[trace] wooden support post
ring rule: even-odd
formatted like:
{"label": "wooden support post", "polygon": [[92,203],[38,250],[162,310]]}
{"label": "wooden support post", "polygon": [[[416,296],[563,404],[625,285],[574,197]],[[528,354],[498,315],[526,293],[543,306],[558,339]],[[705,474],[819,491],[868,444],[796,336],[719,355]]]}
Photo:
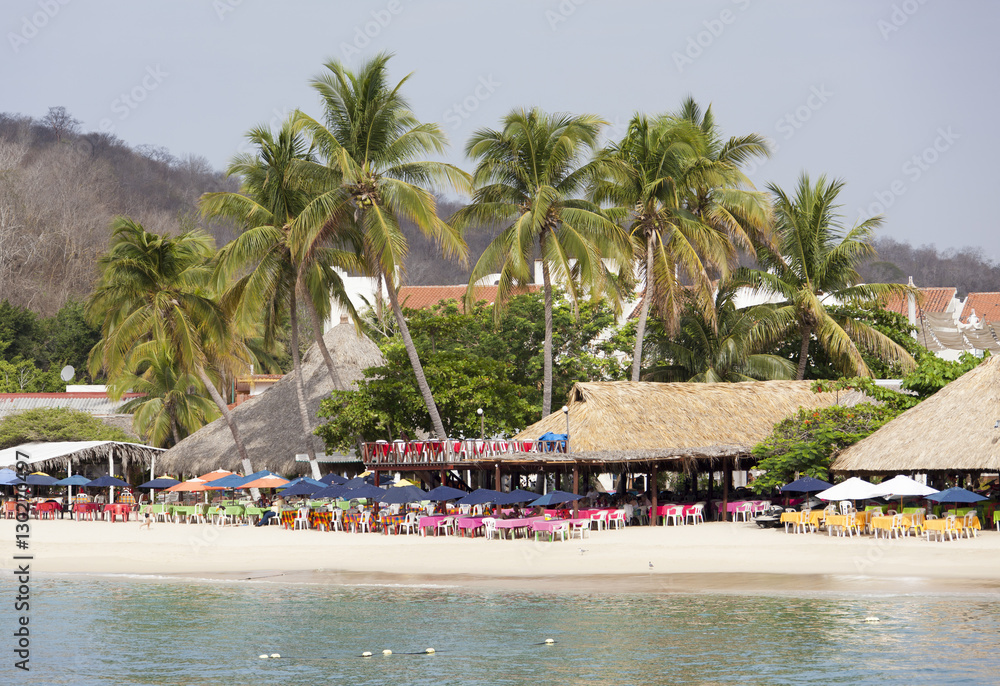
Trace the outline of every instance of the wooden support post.
{"label": "wooden support post", "polygon": [[721,511],[721,517],[722,521],[726,521],[728,516],[728,498],[731,475],[728,456],[723,457],[723,503]]}
{"label": "wooden support post", "polygon": [[[373,514],[372,527],[374,528],[375,524],[378,520],[379,504],[377,500],[373,499]],[[374,472],[374,486],[379,488],[380,480],[380,472],[376,469]]]}
{"label": "wooden support post", "polygon": [[651,468],[650,478],[651,498],[650,523],[651,526],[657,526],[658,494],[658,473],[657,466],[654,464]]}
{"label": "wooden support post", "polygon": [[[579,480],[580,475],[578,463],[574,463],[573,472],[573,494],[579,495]],[[573,518],[577,518],[579,513],[579,500],[573,500]]]}
{"label": "wooden support post", "polygon": [[500,464],[496,462],[495,469],[495,482],[494,489],[499,491],[501,487],[501,473]]}

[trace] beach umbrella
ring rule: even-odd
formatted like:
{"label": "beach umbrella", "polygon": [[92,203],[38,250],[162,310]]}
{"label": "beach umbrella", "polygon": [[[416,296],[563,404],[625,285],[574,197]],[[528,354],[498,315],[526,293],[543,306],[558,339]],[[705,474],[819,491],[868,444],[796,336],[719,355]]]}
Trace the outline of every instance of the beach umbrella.
{"label": "beach umbrella", "polygon": [[876,485],[871,497],[882,497],[888,499],[898,497],[900,502],[900,512],[902,509],[902,501],[904,497],[921,497],[930,495],[939,492],[935,489],[924,485],[905,475],[898,475],[893,478]]}
{"label": "beach umbrella", "polygon": [[106,474],[96,479],[89,481],[85,484],[82,484],[86,487],[115,487],[130,488],[130,484],[118,478]]}
{"label": "beach umbrella", "polygon": [[56,478],[40,472],[28,474],[24,481],[27,485],[43,486],[48,486],[55,485],[58,481]]}
{"label": "beach umbrella", "polygon": [[165,489],[178,484],[182,482],[178,480],[167,477],[158,477],[158,478],[148,481],[136,487],[138,488],[159,489]]}
{"label": "beach umbrella", "polygon": [[24,483],[16,474],[12,469],[6,468],[2,468],[0,471],[0,485],[20,485]]}
{"label": "beach umbrella", "polygon": [[338,498],[349,489],[342,485],[331,485],[312,494],[313,499]]}
{"label": "beach umbrella", "polygon": [[317,490],[324,488],[329,484],[324,483],[321,481],[303,476],[302,477],[298,477],[290,481],[286,486],[280,488],[289,488],[297,485],[303,483],[316,487]]}
{"label": "beach umbrella", "polygon": [[503,495],[496,490],[481,488],[456,501],[455,505],[478,505],[492,503],[499,497]]}
{"label": "beach umbrella", "polygon": [[852,477],[823,491],[816,493],[816,497],[826,501],[839,500],[845,500],[854,501],[867,499],[873,497],[874,485],[857,477]]}
{"label": "beach umbrella", "polygon": [[264,476],[244,483],[236,487],[240,489],[261,488],[277,488],[288,484],[289,480],[283,478],[272,474],[273,475]]}
{"label": "beach umbrella", "polygon": [[507,493],[502,493],[496,498],[495,502],[499,505],[506,505],[529,502],[539,497],[538,493],[533,492],[520,489]]}
{"label": "beach umbrella", "polygon": [[234,473],[228,470],[218,469],[211,472],[202,475],[198,477],[196,477],[204,481],[213,481],[226,476],[233,474]]}
{"label": "beach umbrella", "polygon": [[530,507],[546,506],[550,506],[579,500],[586,497],[562,491],[556,490],[542,496],[530,503]]}
{"label": "beach umbrella", "polygon": [[373,482],[365,479],[365,477],[358,476],[344,482],[343,485],[349,488],[358,488],[367,485],[373,485]]}
{"label": "beach umbrella", "polygon": [[435,488],[427,493],[427,500],[432,501],[441,501],[450,500],[466,496],[468,493],[464,491],[442,485]]}
{"label": "beach umbrella", "polygon": [[206,490],[208,482],[198,478],[194,478],[189,480],[178,483],[165,489],[166,491],[173,492],[200,492]]}
{"label": "beach umbrella", "polygon": [[334,473],[330,473],[323,476],[320,480],[323,483],[327,485],[341,485],[347,482],[346,478]]}
{"label": "beach umbrella", "polygon": [[309,496],[313,495],[317,492],[325,489],[327,485],[323,484],[319,486],[303,481],[289,485],[281,490],[280,494],[282,497],[301,496]]}
{"label": "beach umbrella", "polygon": [[968,504],[988,500],[983,496],[962,488],[954,487],[927,496],[926,499],[934,502],[945,503]]}
{"label": "beach umbrella", "polygon": [[780,488],[781,493],[809,493],[821,491],[831,488],[833,484],[827,482],[816,478],[806,476],[798,479]]}
{"label": "beach umbrella", "polygon": [[341,495],[345,499],[377,499],[386,494],[386,490],[375,486],[367,484],[363,486],[347,490]]}
{"label": "beach umbrella", "polygon": [[427,493],[421,489],[411,485],[407,486],[406,485],[387,489],[384,495],[377,497],[378,502],[385,504],[403,504],[422,501],[427,499]]}

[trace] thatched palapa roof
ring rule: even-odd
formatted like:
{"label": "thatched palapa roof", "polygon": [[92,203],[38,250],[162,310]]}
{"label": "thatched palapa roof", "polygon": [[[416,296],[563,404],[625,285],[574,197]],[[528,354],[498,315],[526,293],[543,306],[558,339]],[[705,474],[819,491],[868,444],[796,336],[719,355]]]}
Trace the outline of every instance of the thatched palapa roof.
{"label": "thatched palapa roof", "polygon": [[[294,373],[289,373],[268,390],[245,401],[233,410],[232,414],[245,444],[254,469],[268,469],[283,474],[305,474],[309,463],[295,463],[294,455],[307,452],[299,412]],[[242,472],[242,467],[228,426],[221,417],[180,442],[157,459],[157,468],[169,473],[199,474],[219,468]],[[384,363],[377,345],[367,338],[358,335],[351,324],[341,324],[327,332],[324,338],[338,371],[342,387],[336,390],[352,390],[363,376],[363,370]],[[334,388],[321,354],[314,344],[302,359],[306,395],[312,426],[320,424],[317,414],[320,403]],[[322,440],[313,435],[312,439],[316,452],[325,451]]]}
{"label": "thatched palapa roof", "polygon": [[[821,408],[837,404],[852,405],[869,400],[859,392],[816,393],[811,390],[809,381],[768,381],[764,382],[716,383],[580,382],[572,388],[568,403],[569,417],[570,453],[548,453],[545,461],[583,460],[613,462],[650,461],[668,458],[714,458],[748,455],[752,447],[769,436],[775,424],[793,415],[801,408]],[[547,432],[566,433],[566,416],[559,410],[521,432],[516,440],[534,440]],[[512,462],[526,460],[527,455],[511,457]]]}
{"label": "thatched palapa roof", "polygon": [[833,471],[861,474],[908,473],[922,473],[934,471],[1000,471],[1000,429],[994,428],[1000,416],[1000,356],[992,357],[943,388],[935,394],[902,414],[866,438],[843,451],[830,466]]}

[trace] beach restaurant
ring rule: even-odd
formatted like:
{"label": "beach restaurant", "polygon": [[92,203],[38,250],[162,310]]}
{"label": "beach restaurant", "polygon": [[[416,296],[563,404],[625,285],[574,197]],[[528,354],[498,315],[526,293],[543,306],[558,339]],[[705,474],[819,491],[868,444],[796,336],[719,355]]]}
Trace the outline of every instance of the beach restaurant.
{"label": "beach restaurant", "polygon": [[[604,473],[615,474],[623,484],[629,476],[645,479],[645,488],[650,490],[655,512],[658,489],[649,489],[663,471],[686,472],[697,489],[697,474],[709,474],[707,499],[721,499],[723,512],[728,510],[733,470],[748,470],[754,462],[750,450],[770,434],[775,424],[803,409],[817,409],[837,404],[852,405],[867,401],[864,395],[855,391],[815,393],[809,381],[776,381],[711,384],[622,382],[580,382],[572,387],[566,406],[508,440],[489,440],[381,442],[365,444],[362,458],[366,467],[376,473],[415,472],[428,484],[446,483],[449,472],[466,470],[473,485],[498,488],[508,476],[511,490],[527,485],[526,476],[537,475],[536,484],[545,484],[547,475],[555,476],[556,487],[579,495],[581,480]],[[566,436],[566,440],[539,440],[543,435]]]}

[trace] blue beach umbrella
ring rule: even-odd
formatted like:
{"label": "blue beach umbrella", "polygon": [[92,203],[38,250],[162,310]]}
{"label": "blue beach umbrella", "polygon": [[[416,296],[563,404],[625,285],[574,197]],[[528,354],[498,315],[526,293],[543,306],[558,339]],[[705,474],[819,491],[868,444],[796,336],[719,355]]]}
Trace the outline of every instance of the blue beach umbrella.
{"label": "blue beach umbrella", "polygon": [[346,478],[334,473],[330,473],[323,476],[320,481],[326,485],[341,485],[347,482]]}
{"label": "blue beach umbrella", "polygon": [[31,473],[24,480],[25,483],[29,485],[44,486],[51,486],[57,484],[58,480],[51,476],[40,473]]}
{"label": "blue beach umbrella", "polygon": [[492,503],[499,497],[503,496],[500,492],[490,489],[481,488],[456,501],[456,505],[478,505]]}
{"label": "blue beach umbrella", "polygon": [[325,484],[318,486],[301,480],[300,482],[283,489],[280,493],[281,497],[300,496],[309,496],[314,495],[318,492],[327,488]]}
{"label": "blue beach umbrella", "polygon": [[16,474],[12,469],[6,468],[2,468],[0,471],[0,485],[20,485],[24,483]]}
{"label": "blue beach umbrella", "polygon": [[130,488],[130,484],[116,477],[108,475],[104,475],[96,479],[89,481],[85,484],[82,484],[86,487],[117,487]]}
{"label": "blue beach umbrella", "polygon": [[89,478],[79,474],[77,474],[57,481],[55,485],[66,486],[82,486],[87,484],[91,481]]}
{"label": "blue beach umbrella", "polygon": [[557,490],[546,494],[538,498],[529,504],[532,507],[556,505],[579,500],[586,497],[562,491]]}
{"label": "blue beach umbrella", "polygon": [[146,482],[136,487],[138,488],[157,489],[166,489],[181,482],[178,480],[166,477],[160,477]]}
{"label": "blue beach umbrella", "polygon": [[780,491],[784,493],[807,493],[823,491],[834,485],[822,480],[807,476],[798,479],[780,488]]}
{"label": "blue beach umbrella", "polygon": [[520,489],[507,493],[502,493],[496,498],[495,502],[499,505],[506,505],[524,503],[531,501],[539,497],[540,494]]}
{"label": "blue beach umbrella", "polygon": [[415,486],[401,486],[387,489],[384,495],[377,497],[378,502],[385,504],[404,504],[414,502],[419,502],[427,499],[427,492]]}
{"label": "blue beach umbrella", "polygon": [[347,490],[341,495],[345,499],[377,499],[386,494],[386,490],[375,486],[366,484],[366,485]]}
{"label": "blue beach umbrella", "polygon": [[318,489],[326,488],[327,484],[319,480],[313,479],[309,477],[302,476],[292,480],[285,486],[278,489],[280,490],[292,487],[301,483],[305,483],[309,485],[314,486]]}
{"label": "blue beach umbrella", "polygon": [[427,493],[427,500],[432,501],[440,501],[449,500],[465,497],[468,493],[461,490],[445,486],[438,486]]}
{"label": "blue beach umbrella", "polygon": [[926,496],[926,499],[934,502],[945,503],[956,503],[969,504],[986,500],[988,498],[962,488],[954,487]]}
{"label": "blue beach umbrella", "polygon": [[342,485],[331,485],[333,486],[328,486],[321,490],[315,492],[311,495],[314,499],[335,498],[339,498],[350,489],[348,489]]}

